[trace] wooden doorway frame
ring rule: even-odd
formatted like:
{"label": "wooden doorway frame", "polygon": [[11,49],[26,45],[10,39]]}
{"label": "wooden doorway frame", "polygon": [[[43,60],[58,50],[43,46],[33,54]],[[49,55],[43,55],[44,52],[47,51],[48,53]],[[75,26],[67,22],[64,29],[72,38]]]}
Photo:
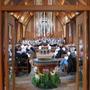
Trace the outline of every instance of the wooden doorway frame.
{"label": "wooden doorway frame", "polygon": [[0,90],[3,90],[3,81],[2,66],[2,59],[3,61],[2,55],[3,51],[2,50],[2,42],[3,44],[2,39],[3,39],[2,36],[2,12],[6,12],[17,11],[34,11],[32,12],[41,11],[53,11],[51,12],[60,11],[90,11],[90,6],[85,6],[79,5],[81,6],[69,5],[62,5],[64,6],[58,5],[60,6],[56,5],[58,6],[53,5],[49,5],[39,6],[40,5],[36,6],[24,6],[26,5],[20,6],[9,6],[11,5],[3,6],[2,4],[2,0],[0,0],[0,74],[1,72],[0,79]]}
{"label": "wooden doorway frame", "polygon": [[[79,42],[80,38],[82,39],[83,49],[83,59],[82,72],[82,76],[83,74],[82,79],[82,90],[86,90],[87,86],[87,81],[88,83],[87,76],[88,76],[87,73],[87,65],[88,63],[87,64],[88,60],[87,56],[88,58],[87,50],[88,52],[88,48],[87,39],[88,41],[87,32],[87,19],[88,15],[87,17],[87,12],[85,12],[81,13],[78,17],[77,15],[76,22],[76,36],[77,34],[76,40],[77,52],[78,50],[77,55],[77,71],[76,75],[77,85],[77,87],[78,85],[77,90],[79,90],[80,85],[79,81],[80,83],[80,73],[81,69],[78,67],[80,67],[78,59],[79,61],[80,57],[80,40]],[[81,32],[82,29],[82,34]]]}

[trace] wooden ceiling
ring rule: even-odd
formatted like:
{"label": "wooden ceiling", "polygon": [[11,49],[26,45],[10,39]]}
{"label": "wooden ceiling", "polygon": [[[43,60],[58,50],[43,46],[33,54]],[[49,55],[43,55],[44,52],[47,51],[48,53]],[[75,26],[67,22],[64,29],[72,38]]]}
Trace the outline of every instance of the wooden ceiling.
{"label": "wooden ceiling", "polygon": [[[6,5],[19,5],[17,4],[21,5],[19,4],[24,5],[22,4],[26,5],[30,5],[34,3],[33,2],[37,1],[35,0],[3,0],[3,4]],[[86,5],[86,3],[87,5],[86,0],[55,0],[55,2],[54,4],[60,4],[58,5],[69,4],[81,4]],[[48,0],[42,0],[44,2]],[[39,1],[41,0],[37,0]],[[54,1],[54,0],[53,0],[53,1]]]}
{"label": "wooden ceiling", "polygon": [[[18,20],[20,22],[24,24],[24,25],[28,25],[26,24],[30,21],[28,20],[34,16],[34,12],[28,12],[24,11],[26,12],[11,12],[11,15],[15,16]],[[31,6],[29,5],[35,5],[35,3],[33,3],[37,0],[3,0],[3,4],[7,6],[8,5],[22,5],[29,6],[27,5]],[[55,1],[56,2],[52,4],[54,5],[87,5],[86,0],[55,0]],[[67,17],[69,19],[70,19],[76,15],[76,12],[52,12],[55,13],[57,17],[61,18],[61,21],[63,21],[62,18]],[[45,2],[48,0],[41,0]],[[51,0],[53,1],[54,1],[54,0]]]}
{"label": "wooden ceiling", "polygon": [[[25,11],[26,12],[11,12],[10,14],[14,16],[14,17],[18,19],[18,21],[22,23],[23,25],[27,25],[29,21],[29,19],[31,19],[34,15],[34,13]],[[12,4],[17,5],[33,5],[34,4],[33,0],[8,0],[10,2],[6,3],[9,4],[14,5]],[[7,1],[7,0],[6,0],[6,1]]]}

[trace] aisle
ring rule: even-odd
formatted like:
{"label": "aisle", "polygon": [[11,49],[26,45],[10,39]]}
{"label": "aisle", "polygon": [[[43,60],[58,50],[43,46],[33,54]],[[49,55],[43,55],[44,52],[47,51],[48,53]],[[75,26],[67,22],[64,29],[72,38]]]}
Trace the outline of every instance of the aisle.
{"label": "aisle", "polygon": [[[30,75],[26,76],[18,77],[16,79],[16,89],[14,90],[46,90],[44,89],[39,89],[33,86],[31,82]],[[74,81],[66,80],[68,77],[69,76],[65,77],[61,77],[61,83],[59,87],[54,89],[48,89],[51,90],[76,90],[75,87],[75,82]],[[69,77],[70,79],[70,76]]]}

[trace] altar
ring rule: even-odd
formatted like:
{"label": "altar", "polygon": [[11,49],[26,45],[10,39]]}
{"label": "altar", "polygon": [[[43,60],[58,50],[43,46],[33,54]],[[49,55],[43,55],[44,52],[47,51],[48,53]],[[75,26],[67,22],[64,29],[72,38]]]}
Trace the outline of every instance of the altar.
{"label": "altar", "polygon": [[35,67],[36,66],[40,72],[43,72],[43,70],[48,69],[49,71],[53,70],[56,66],[58,66],[60,60],[51,58],[37,58],[39,59],[34,59],[33,63]]}

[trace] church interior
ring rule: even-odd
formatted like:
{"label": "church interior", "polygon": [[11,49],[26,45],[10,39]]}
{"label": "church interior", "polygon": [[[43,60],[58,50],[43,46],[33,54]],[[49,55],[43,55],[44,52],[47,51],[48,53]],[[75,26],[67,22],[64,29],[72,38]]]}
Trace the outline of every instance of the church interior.
{"label": "church interior", "polygon": [[0,74],[1,72],[0,79],[0,90],[54,90],[71,90],[69,89],[76,90],[90,90],[90,46],[89,48],[90,42],[90,1],[88,0],[1,0],[0,3]]}

